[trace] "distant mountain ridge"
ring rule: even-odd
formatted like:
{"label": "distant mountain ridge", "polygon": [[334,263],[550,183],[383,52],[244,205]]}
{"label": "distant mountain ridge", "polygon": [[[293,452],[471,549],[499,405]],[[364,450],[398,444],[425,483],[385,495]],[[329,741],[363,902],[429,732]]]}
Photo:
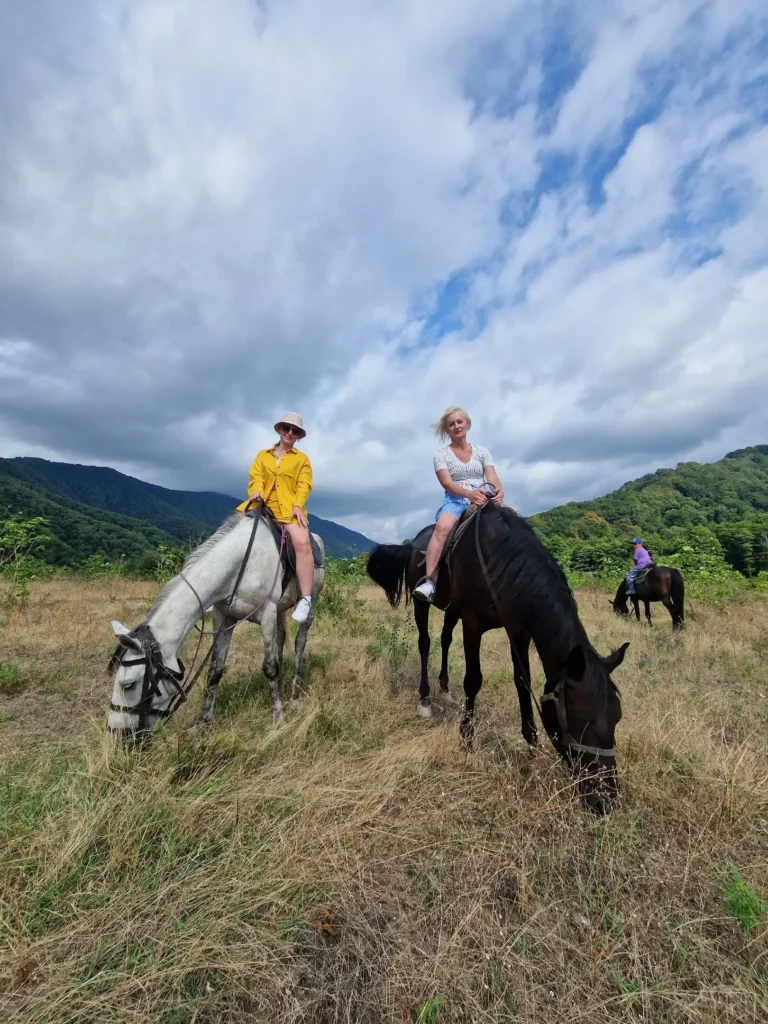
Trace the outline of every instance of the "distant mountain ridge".
{"label": "distant mountain ridge", "polygon": [[639,533],[658,556],[677,553],[686,548],[706,555],[720,555],[735,569],[748,577],[768,569],[768,445],[758,445],[728,453],[723,459],[711,464],[681,463],[674,469],[662,469],[629,482],[608,495],[587,501],[569,503],[530,517],[530,522],[563,565],[575,570],[600,571],[610,563],[631,565],[631,539]]}
{"label": "distant mountain ridge", "polygon": [[[50,527],[55,536],[56,562],[71,564],[94,553],[102,553],[106,558],[132,557],[161,543],[170,546],[207,536],[232,512],[241,499],[214,492],[180,491],[145,482],[110,468],[55,462],[37,458],[18,457],[0,460],[0,506],[15,508],[53,520]],[[311,529],[321,536],[330,557],[352,557],[371,549],[375,542],[361,534],[310,514]],[[105,534],[99,541],[98,532]]]}

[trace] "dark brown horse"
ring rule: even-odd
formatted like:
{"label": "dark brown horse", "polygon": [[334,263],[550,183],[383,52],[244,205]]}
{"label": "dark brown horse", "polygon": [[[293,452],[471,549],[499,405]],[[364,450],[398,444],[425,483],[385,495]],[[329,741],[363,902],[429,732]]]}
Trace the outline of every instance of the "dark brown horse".
{"label": "dark brown horse", "polygon": [[617,615],[626,617],[631,614],[627,600],[631,600],[637,620],[640,620],[639,602],[643,601],[648,624],[652,625],[649,602],[661,601],[670,613],[674,630],[682,630],[684,623],[684,581],[678,569],[665,566],[654,566],[648,572],[643,581],[635,586],[636,592],[633,596],[627,594],[626,580],[622,581],[611,604]]}
{"label": "dark brown horse", "polygon": [[[474,733],[475,700],[482,684],[480,649],[482,635],[489,629],[504,628],[509,636],[524,739],[534,748],[538,742],[530,677],[529,646],[532,639],[543,665],[546,681],[540,709],[543,725],[552,743],[577,779],[578,788],[586,805],[601,814],[613,807],[618,790],[615,750],[615,728],[621,717],[621,701],[609,674],[622,662],[628,643],[604,659],[594,650],[579,619],[575,600],[561,569],[524,519],[509,509],[489,504],[476,514],[475,519],[453,549],[449,565],[441,565],[434,604],[445,611],[442,645],[441,689],[448,690],[447,653],[454,625],[462,619],[465,661],[465,702],[460,725],[460,736],[470,744]],[[434,526],[423,529],[411,544],[379,545],[369,555],[368,573],[383,588],[392,607],[399,605],[405,589],[406,603],[413,587],[423,574],[423,554]],[[414,603],[421,658],[420,707],[430,706],[427,662],[430,644],[428,630],[429,606]]]}

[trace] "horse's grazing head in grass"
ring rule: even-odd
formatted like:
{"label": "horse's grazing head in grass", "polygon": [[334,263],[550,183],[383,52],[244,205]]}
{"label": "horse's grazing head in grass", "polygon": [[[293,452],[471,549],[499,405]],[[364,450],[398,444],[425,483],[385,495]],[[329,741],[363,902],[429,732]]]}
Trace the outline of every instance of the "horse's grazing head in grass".
{"label": "horse's grazing head in grass", "polygon": [[107,733],[116,740],[129,739],[135,742],[143,740],[159,720],[168,717],[173,698],[178,691],[177,683],[183,676],[183,667],[180,662],[166,663],[149,626],[145,622],[132,631],[115,620],[112,624],[119,643],[109,662],[107,670],[113,673],[113,691],[107,725]]}

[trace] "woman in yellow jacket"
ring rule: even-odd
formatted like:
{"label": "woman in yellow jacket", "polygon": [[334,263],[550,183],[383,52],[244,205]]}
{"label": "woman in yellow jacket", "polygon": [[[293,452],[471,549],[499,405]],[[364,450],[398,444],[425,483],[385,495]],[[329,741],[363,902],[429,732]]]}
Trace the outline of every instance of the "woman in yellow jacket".
{"label": "woman in yellow jacket", "polygon": [[[296,557],[296,574],[301,597],[291,617],[301,624],[307,620],[311,612],[314,565],[310,542],[306,505],[312,486],[312,470],[308,456],[294,447],[295,440],[306,436],[301,415],[288,411],[275,426],[280,439],[274,447],[259,451],[250,470],[248,496],[251,501],[261,499],[274,515],[276,520],[284,525],[292,540]],[[243,502],[237,510],[243,512],[249,503]]]}

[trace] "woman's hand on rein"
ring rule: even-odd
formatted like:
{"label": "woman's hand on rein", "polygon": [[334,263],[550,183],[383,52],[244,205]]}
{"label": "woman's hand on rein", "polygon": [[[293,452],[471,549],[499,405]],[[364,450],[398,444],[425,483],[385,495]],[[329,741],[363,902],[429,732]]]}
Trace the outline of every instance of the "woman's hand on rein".
{"label": "woman's hand on rein", "polygon": [[469,492],[468,496],[471,502],[481,507],[487,503],[489,496],[482,490],[478,488]]}
{"label": "woman's hand on rein", "polygon": [[292,513],[292,518],[296,520],[300,526],[304,527],[308,527],[308,520],[302,509],[298,506],[294,506]]}
{"label": "woman's hand on rein", "polygon": [[491,502],[499,506],[503,505],[504,497],[504,493],[502,488],[497,488],[495,494],[490,498]]}
{"label": "woman's hand on rein", "polygon": [[248,495],[248,499],[251,501],[256,501],[263,500],[263,495],[259,492],[255,492]]}

